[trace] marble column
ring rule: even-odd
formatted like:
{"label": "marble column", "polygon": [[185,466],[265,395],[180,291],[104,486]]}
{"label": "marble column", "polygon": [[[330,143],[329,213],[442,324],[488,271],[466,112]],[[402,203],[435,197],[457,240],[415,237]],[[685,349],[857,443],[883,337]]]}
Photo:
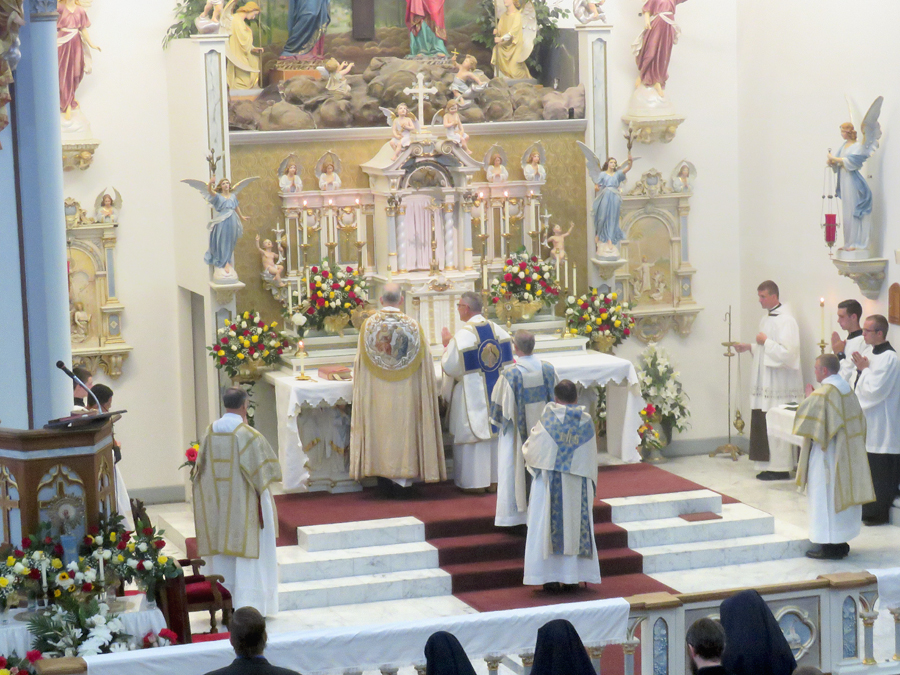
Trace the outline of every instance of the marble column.
{"label": "marble column", "polygon": [[40,428],[50,419],[65,416],[72,407],[72,385],[70,380],[54,366],[58,360],[71,364],[63,182],[56,27],[57,13],[55,0],[25,0],[26,25],[21,28],[22,58],[16,73],[16,132],[21,222],[24,226],[20,228],[24,264],[25,302],[23,321],[27,322],[27,378],[30,383],[30,428]]}

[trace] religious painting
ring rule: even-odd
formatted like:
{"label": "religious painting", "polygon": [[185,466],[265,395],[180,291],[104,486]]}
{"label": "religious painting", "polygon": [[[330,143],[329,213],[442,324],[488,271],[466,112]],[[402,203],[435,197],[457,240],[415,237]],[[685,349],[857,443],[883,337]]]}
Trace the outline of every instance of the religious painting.
{"label": "religious painting", "polygon": [[418,364],[421,347],[420,332],[415,322],[405,315],[389,312],[378,312],[366,321],[363,342],[368,362],[383,371],[404,372],[410,365]]}
{"label": "religious painting", "polygon": [[99,322],[101,317],[100,306],[96,291],[97,273],[90,255],[85,251],[78,248],[69,248],[69,299],[70,331],[73,344],[86,347],[100,347]]}
{"label": "religious painting", "polygon": [[633,304],[671,304],[673,298],[670,250],[671,241],[666,227],[658,218],[641,218],[629,228],[628,267],[631,273],[629,281]]}

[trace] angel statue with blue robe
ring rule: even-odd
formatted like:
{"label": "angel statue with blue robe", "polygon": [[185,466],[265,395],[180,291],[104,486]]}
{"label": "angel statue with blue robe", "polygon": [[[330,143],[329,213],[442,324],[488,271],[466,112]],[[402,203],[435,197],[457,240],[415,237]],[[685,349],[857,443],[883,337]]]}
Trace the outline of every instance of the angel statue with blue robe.
{"label": "angel statue with blue robe", "polygon": [[627,172],[631,170],[633,162],[630,149],[626,163],[619,167],[615,158],[610,157],[602,165],[592,150],[582,143],[575,141],[585,157],[589,174],[595,185],[596,196],[593,205],[592,213],[595,233],[595,241],[597,256],[601,258],[618,259],[619,255],[617,245],[625,237],[619,225],[622,200],[620,185],[625,182]]}
{"label": "angel statue with blue robe", "polygon": [[237,241],[243,233],[242,221],[246,219],[239,210],[238,193],[259,177],[249,177],[232,186],[230,180],[226,178],[221,179],[217,185],[213,179],[208,184],[198,180],[186,179],[182,181],[200,192],[216,213],[208,223],[209,235],[209,247],[204,257],[204,262],[214,267],[213,280],[228,283],[236,283],[238,278],[233,266],[233,256]]}
{"label": "angel statue with blue robe", "polygon": [[841,124],[840,131],[844,142],[835,156],[829,151],[827,157],[827,165],[833,169],[837,177],[836,196],[841,199],[843,223],[843,245],[839,250],[838,256],[854,259],[871,257],[870,244],[872,201],[872,192],[862,173],[862,169],[866,161],[874,152],[882,135],[879,118],[884,97],[879,96],[871,105],[861,125],[862,139],[858,139],[858,133],[851,122]]}

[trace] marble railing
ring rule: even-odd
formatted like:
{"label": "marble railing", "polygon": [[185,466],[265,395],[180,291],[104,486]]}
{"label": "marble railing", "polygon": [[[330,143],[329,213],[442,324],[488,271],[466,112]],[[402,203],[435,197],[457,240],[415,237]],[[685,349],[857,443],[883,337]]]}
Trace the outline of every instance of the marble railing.
{"label": "marble railing", "polygon": [[[349,675],[380,671],[381,675],[397,675],[399,670],[425,675],[425,664],[420,657],[427,633],[445,628],[459,636],[473,662],[483,659],[490,675],[497,675],[501,666],[519,675],[530,675],[536,626],[553,618],[568,618],[579,629],[598,675],[603,651],[611,645],[619,645],[624,653],[623,675],[636,675],[636,656],[639,652],[641,675],[684,675],[689,672],[684,644],[685,630],[696,620],[703,617],[717,618],[721,601],[742,589],[686,594],[654,593],[625,598],[630,605],[625,636],[611,639],[611,632],[596,625],[614,616],[594,602],[425,620],[403,624],[272,635],[266,653],[274,663],[298,669],[306,675],[325,673]],[[900,610],[890,610],[895,622],[894,660],[877,664],[874,657],[874,627],[878,594],[876,578],[866,572],[823,575],[813,580],[757,587],[781,626],[800,665],[814,666],[827,673],[852,674],[877,671],[879,675],[900,674]],[[232,656],[227,642],[214,642],[167,649],[90,657],[87,663],[81,659],[49,659],[38,663],[38,673],[70,675],[132,672],[143,659],[151,672],[203,673],[226,664]],[[323,667],[328,658],[319,655],[317,662],[299,663],[297,657],[325,644],[336,650],[340,657]],[[354,657],[360,659],[357,667],[346,666]],[[354,653],[359,644],[368,646],[364,652]],[[489,649],[494,639],[499,650]]]}

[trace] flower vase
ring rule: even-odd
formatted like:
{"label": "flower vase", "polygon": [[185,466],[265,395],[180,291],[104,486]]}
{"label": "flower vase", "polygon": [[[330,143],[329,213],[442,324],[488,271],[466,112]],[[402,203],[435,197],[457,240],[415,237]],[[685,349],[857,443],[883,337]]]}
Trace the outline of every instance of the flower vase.
{"label": "flower vase", "polygon": [[9,609],[6,603],[5,598],[2,605],[0,608],[0,625],[4,625],[8,624],[9,620]]}
{"label": "flower vase", "polygon": [[155,580],[142,580],[138,582],[138,589],[145,593],[145,609],[152,610],[157,608],[156,595],[156,584]]}
{"label": "flower vase", "polygon": [[611,336],[601,335],[596,333],[591,335],[589,344],[590,348],[602,353],[612,354],[615,343],[615,338]]}

